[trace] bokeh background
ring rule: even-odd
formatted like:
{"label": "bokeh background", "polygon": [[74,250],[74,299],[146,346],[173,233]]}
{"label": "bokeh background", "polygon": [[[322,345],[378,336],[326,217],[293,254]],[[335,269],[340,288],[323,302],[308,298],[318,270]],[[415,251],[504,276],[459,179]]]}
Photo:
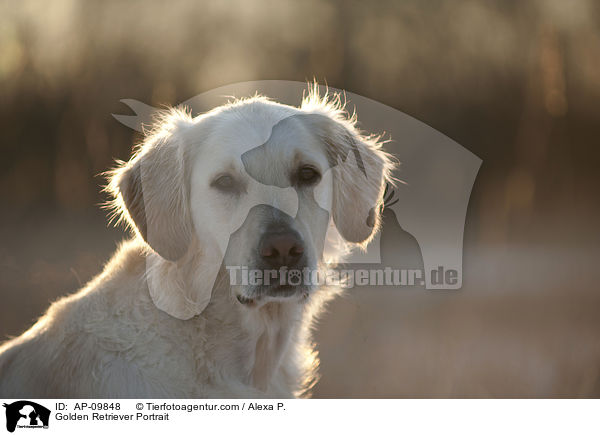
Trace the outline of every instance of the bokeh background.
{"label": "bokeh background", "polygon": [[235,82],[270,79],[307,81],[313,79],[384,103],[423,121],[484,159],[470,202],[465,233],[464,288],[458,291],[428,291],[420,289],[357,288],[333,302],[314,332],[321,356],[321,378],[314,397],[600,397],[599,173],[600,101],[600,4],[592,0],[403,2],[311,1],[78,2],[69,0],[1,2],[0,9],[0,336],[21,334],[58,296],[75,291],[101,269],[125,231],[107,226],[99,174],[112,166],[114,159],[127,159],[137,136],[110,116],[129,112],[118,100],[128,97],[154,105],[175,104],[207,90]]}

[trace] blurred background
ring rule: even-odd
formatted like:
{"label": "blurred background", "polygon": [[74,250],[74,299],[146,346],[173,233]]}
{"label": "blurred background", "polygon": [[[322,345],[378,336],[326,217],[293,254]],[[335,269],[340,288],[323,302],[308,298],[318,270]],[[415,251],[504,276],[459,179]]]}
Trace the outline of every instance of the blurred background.
{"label": "blurred background", "polygon": [[130,113],[118,100],[128,97],[154,105],[174,104],[221,85],[250,80],[316,80],[381,102],[413,116],[458,142],[484,160],[471,197],[465,232],[464,285],[460,291],[427,291],[422,289],[356,288],[333,302],[317,326],[315,336],[321,356],[321,380],[314,390],[314,397],[600,397],[599,173],[600,93],[600,4],[592,0],[404,2],[315,1],[141,2],[56,0],[52,2],[1,0],[0,5],[0,277],[0,335],[4,338],[22,333],[57,297],[75,291],[100,270],[126,232],[107,226],[99,174],[112,166],[114,159],[127,159],[138,136],[112,118],[111,113]]}

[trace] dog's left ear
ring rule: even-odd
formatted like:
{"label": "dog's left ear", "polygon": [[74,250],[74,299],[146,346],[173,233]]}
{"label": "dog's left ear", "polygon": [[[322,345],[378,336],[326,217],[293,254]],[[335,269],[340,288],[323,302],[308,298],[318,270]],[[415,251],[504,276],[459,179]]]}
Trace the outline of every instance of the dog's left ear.
{"label": "dog's left ear", "polygon": [[165,131],[148,137],[135,156],[127,163],[113,172],[109,188],[117,199],[117,210],[140,235],[153,250],[166,260],[173,262],[179,260],[187,251],[193,231],[186,184],[183,150],[171,131]]}
{"label": "dog's left ear", "polygon": [[367,137],[359,133],[351,122],[336,115],[324,113],[302,115],[311,125],[311,130],[317,134],[324,144],[333,175],[333,185],[332,216],[337,229],[346,241],[359,244],[367,244],[379,227],[381,207],[385,185],[390,179],[390,174],[393,167],[391,156],[381,149],[381,144],[378,140]]}

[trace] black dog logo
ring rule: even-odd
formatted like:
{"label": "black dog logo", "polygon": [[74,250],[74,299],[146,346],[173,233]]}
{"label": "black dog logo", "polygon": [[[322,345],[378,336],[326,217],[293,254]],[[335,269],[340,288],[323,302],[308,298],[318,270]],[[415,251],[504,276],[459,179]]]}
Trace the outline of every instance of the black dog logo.
{"label": "black dog logo", "polygon": [[2,404],[6,409],[6,427],[9,432],[13,432],[21,419],[24,419],[19,426],[28,427],[42,427],[47,428],[49,424],[50,410],[34,402],[22,400],[23,401],[17,401],[10,404]]}

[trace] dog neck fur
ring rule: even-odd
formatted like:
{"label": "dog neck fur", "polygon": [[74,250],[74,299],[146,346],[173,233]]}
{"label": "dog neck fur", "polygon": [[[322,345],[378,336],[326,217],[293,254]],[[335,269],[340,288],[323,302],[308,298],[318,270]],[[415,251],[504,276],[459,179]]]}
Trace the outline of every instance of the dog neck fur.
{"label": "dog neck fur", "polygon": [[279,395],[286,391],[300,392],[313,383],[313,375],[317,362],[310,344],[308,329],[314,315],[311,303],[297,300],[265,303],[259,306],[249,307],[241,305],[233,295],[228,280],[229,276],[223,269],[217,277],[211,294],[197,289],[207,284],[200,281],[202,274],[201,250],[191,248],[183,259],[175,263],[165,260],[154,252],[148,252],[146,277],[152,299],[159,309],[166,307],[185,314],[183,322],[189,322],[191,328],[199,322],[204,324],[203,332],[206,336],[197,338],[203,342],[215,344],[219,349],[213,349],[216,360],[212,362],[218,367],[223,378],[227,378],[233,373],[245,372],[245,378],[238,381],[252,386],[262,393]]}

